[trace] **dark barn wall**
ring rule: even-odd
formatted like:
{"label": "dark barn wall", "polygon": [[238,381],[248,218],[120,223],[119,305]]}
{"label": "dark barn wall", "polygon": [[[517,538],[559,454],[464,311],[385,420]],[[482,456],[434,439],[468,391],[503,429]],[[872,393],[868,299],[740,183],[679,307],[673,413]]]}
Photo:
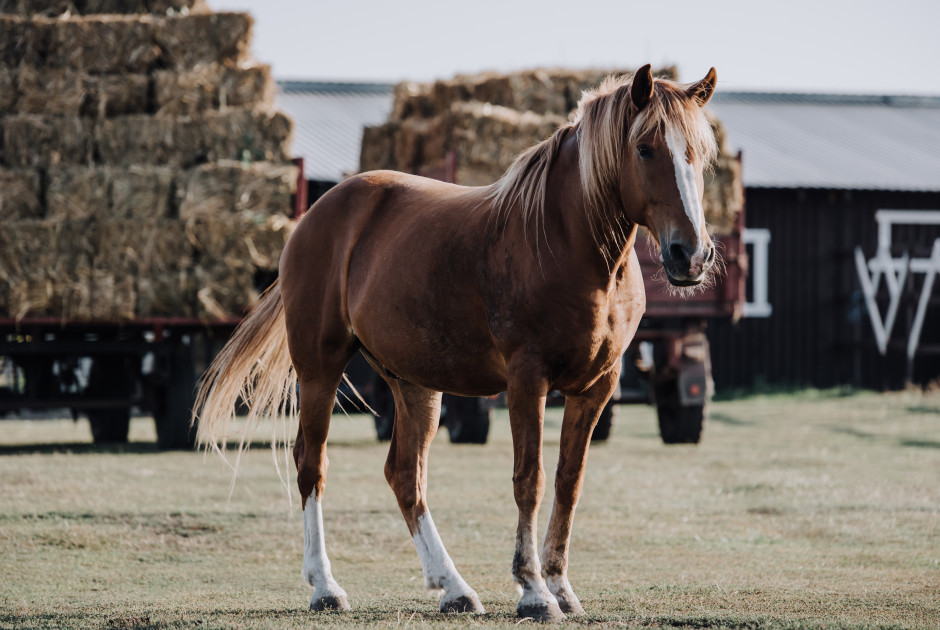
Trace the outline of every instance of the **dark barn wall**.
{"label": "dark barn wall", "polygon": [[[769,249],[769,300],[774,311],[770,318],[744,318],[736,324],[726,320],[708,322],[716,391],[770,387],[851,385],[878,389],[903,387],[905,377],[907,332],[913,317],[924,276],[918,273],[907,282],[912,293],[902,303],[886,358],[877,351],[854,260],[854,247],[861,245],[867,260],[876,254],[877,226],[874,216],[877,209],[940,209],[940,193],[788,189],[747,189],[746,225],[750,228],[768,228],[772,234]],[[908,228],[895,226],[893,257],[910,248],[913,256],[928,257],[933,241],[940,236],[940,226]],[[936,279],[921,338],[921,344],[940,344],[940,278]],[[923,384],[940,377],[940,355],[916,356],[913,381]],[[887,293],[882,280],[879,301],[882,317],[887,309]]]}

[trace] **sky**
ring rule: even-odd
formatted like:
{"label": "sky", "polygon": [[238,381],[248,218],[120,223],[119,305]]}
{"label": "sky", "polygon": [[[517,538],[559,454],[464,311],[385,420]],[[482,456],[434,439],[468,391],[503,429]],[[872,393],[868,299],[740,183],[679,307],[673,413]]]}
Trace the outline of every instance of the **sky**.
{"label": "sky", "polygon": [[256,60],[270,64],[277,79],[396,82],[402,80],[426,81],[488,70],[509,71],[538,67],[603,68],[635,68],[649,61],[655,67],[676,64],[682,81],[698,81],[713,65],[718,71],[719,89],[882,94],[940,94],[940,1],[936,0],[789,0],[783,1],[697,0],[653,1],[580,0],[554,1],[473,0],[461,2],[437,0],[207,0],[214,11],[248,11],[256,19],[252,49]]}

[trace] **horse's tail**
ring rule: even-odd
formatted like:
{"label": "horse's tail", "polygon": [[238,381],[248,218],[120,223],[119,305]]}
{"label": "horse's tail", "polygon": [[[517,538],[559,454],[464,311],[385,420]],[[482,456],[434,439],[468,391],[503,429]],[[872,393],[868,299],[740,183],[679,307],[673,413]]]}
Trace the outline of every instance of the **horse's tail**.
{"label": "horse's tail", "polygon": [[[192,423],[198,423],[197,442],[201,447],[223,452],[230,437],[228,428],[235,417],[236,407],[240,400],[249,407],[249,414],[243,426],[237,431],[239,443],[239,457],[248,444],[251,433],[263,416],[295,417],[297,408],[296,378],[289,354],[283,302],[279,287],[276,282],[266,290],[259,303],[239,326],[202,378],[193,410]],[[275,436],[277,423],[272,424],[272,446],[276,447],[278,441]],[[289,436],[281,436],[285,447],[289,440]],[[234,468],[237,472],[237,459]]]}

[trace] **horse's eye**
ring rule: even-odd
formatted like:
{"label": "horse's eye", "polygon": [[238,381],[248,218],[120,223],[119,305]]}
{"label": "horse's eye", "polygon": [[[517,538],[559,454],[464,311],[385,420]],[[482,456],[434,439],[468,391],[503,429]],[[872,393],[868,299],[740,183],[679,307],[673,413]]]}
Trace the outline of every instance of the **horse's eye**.
{"label": "horse's eye", "polygon": [[653,151],[649,146],[644,144],[645,145],[639,145],[637,148],[638,153],[640,158],[646,160],[653,158]]}

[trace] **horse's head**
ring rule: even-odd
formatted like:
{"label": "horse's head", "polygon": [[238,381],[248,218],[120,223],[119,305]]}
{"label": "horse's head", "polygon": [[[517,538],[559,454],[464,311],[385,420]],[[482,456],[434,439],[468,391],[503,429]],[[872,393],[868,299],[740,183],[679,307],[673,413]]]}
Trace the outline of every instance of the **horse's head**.
{"label": "horse's head", "polygon": [[595,239],[608,256],[620,251],[625,243],[627,229],[632,223],[646,226],[659,245],[666,276],[673,285],[690,286],[702,283],[715,261],[715,248],[706,230],[702,201],[704,188],[703,171],[714,157],[717,149],[713,131],[702,110],[716,86],[716,72],[712,68],[703,80],[688,86],[662,79],[654,79],[647,64],[630,79],[610,77],[596,91],[586,92],[579,106],[578,115],[582,189],[587,193],[590,220]]}
{"label": "horse's head", "polygon": [[716,73],[713,67],[702,80],[689,86],[681,86],[668,81],[654,80],[648,65],[636,73],[629,87],[632,116],[622,164],[621,194],[630,219],[647,227],[659,245],[663,267],[670,283],[677,286],[698,285],[705,279],[716,258],[715,247],[707,232],[702,201],[704,189],[703,171],[714,156],[715,144],[713,132],[701,109],[710,98],[716,85]]}

